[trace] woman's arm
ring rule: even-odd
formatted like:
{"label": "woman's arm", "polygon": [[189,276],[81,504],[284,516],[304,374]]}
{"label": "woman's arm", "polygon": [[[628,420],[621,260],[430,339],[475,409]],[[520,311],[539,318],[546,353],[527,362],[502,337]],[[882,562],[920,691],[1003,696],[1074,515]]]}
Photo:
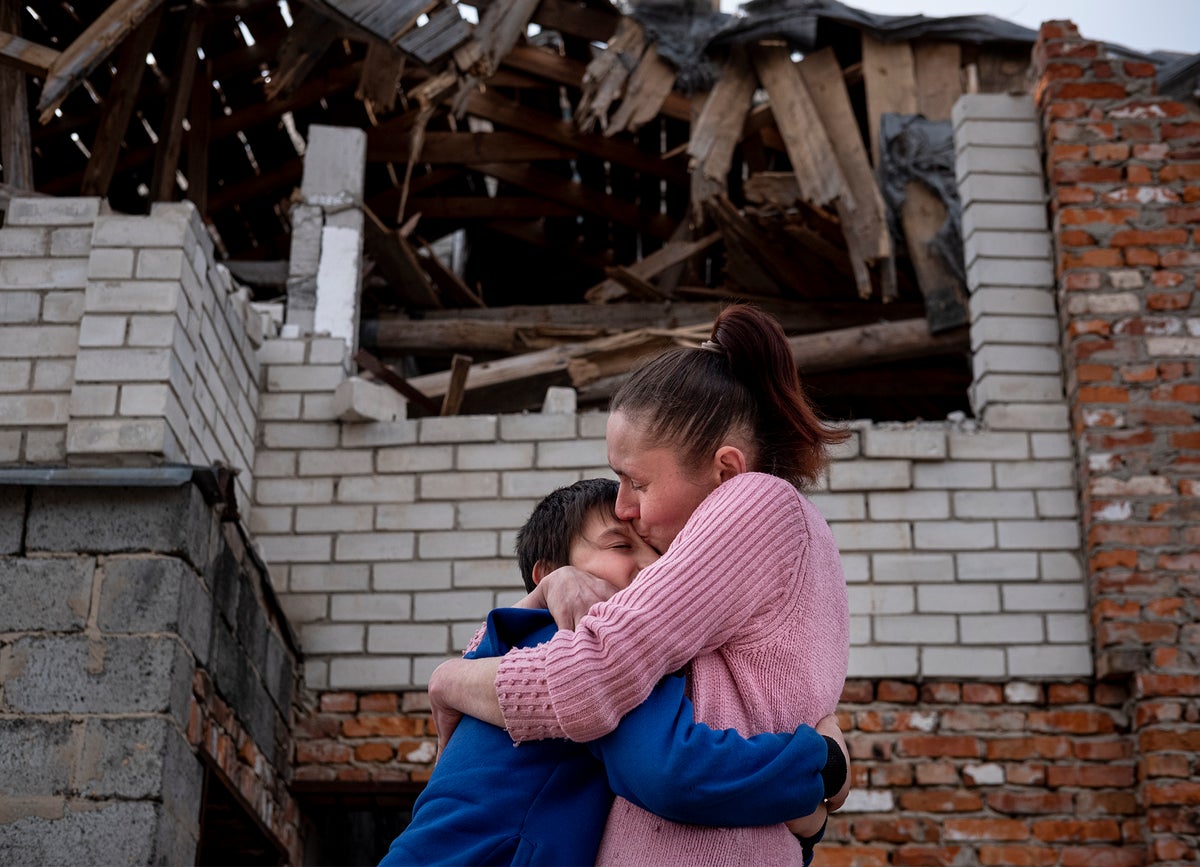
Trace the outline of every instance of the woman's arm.
{"label": "woman's arm", "polygon": [[665,555],[639,575],[636,582],[583,617],[574,633],[562,632],[540,647],[509,652],[497,672],[496,691],[508,731],[515,741],[563,736],[584,742],[611,732],[623,715],[644,700],[659,679],[694,658],[748,632],[747,623],[757,615],[773,627],[778,620],[772,612],[781,611],[795,593],[800,558],[806,547],[808,529],[797,493],[786,481],[762,474],[743,474],[723,484],[702,503]]}
{"label": "woman's arm", "polygon": [[501,657],[479,659],[451,659],[438,666],[430,677],[428,689],[433,720],[438,736],[440,753],[463,715],[469,715],[500,727],[505,725],[494,684]]}

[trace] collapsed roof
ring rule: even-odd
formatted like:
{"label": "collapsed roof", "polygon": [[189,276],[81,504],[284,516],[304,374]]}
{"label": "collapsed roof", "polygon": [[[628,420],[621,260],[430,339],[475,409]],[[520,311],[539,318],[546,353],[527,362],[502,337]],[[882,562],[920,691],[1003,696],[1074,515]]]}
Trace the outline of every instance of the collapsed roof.
{"label": "collapsed roof", "polygon": [[1023,90],[1034,32],[986,15],[942,19],[872,15],[829,0],[757,0],[732,17],[699,4],[636,3],[624,13],[604,0],[487,0],[474,6],[443,0],[220,0],[213,2],[0,0],[0,105],[28,103],[29,114],[0,128],[5,186],[54,195],[106,195],[115,209],[143,213],[151,201],[186,197],[196,203],[231,270],[264,300],[285,293],[292,196],[301,179],[306,129],[313,123],[364,128],[367,135],[367,251],[363,343],[409,378],[439,370],[456,351],[484,361],[552,347],[584,345],[574,374],[530,375],[469,396],[463,410],[536,407],[546,384],[573,383],[584,401],[600,403],[639,353],[690,337],[730,298],[752,299],[776,312],[794,339],[807,381],[832,415],[935,418],[966,407],[967,365],[962,267],[945,235],[956,205],[945,151],[914,161],[912,142],[948,141],[903,121],[909,140],[886,138],[885,114],[945,123],[959,93]]}

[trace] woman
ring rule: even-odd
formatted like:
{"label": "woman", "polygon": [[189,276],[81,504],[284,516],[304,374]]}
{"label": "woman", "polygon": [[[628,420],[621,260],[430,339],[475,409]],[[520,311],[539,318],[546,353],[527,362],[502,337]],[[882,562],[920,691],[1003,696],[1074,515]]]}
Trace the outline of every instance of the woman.
{"label": "woman", "polygon": [[[691,662],[692,697],[698,721],[751,734],[812,725],[833,711],[843,686],[848,654],[848,606],[838,553],[826,522],[794,486],[814,482],[826,463],[826,447],[845,436],[822,423],[804,396],[784,333],[771,317],[745,306],[733,306],[716,318],[711,339],[699,349],[674,349],[643,366],[614,397],[607,431],[609,461],[620,482],[616,512],[664,556],[641,573],[633,585],[593,609],[548,643],[491,660],[453,660],[438,667],[430,681],[430,697],[441,736],[447,738],[459,711],[505,727],[515,742],[560,736],[583,741],[603,736],[646,697],[659,678]],[[609,813],[599,863],[790,864],[800,862],[800,846],[784,826],[717,828],[672,824],[619,799]],[[584,610],[607,594],[577,573],[561,570],[542,580],[536,601],[555,612]]]}

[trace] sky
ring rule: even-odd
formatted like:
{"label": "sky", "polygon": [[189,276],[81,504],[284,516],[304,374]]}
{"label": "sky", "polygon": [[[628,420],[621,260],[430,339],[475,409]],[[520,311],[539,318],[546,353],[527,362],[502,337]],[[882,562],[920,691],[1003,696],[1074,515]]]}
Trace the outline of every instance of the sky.
{"label": "sky", "polygon": [[[975,14],[990,14],[1036,30],[1043,21],[1064,18],[1075,22],[1084,38],[1116,43],[1141,51],[1167,50],[1191,53],[1200,52],[1200,0],[843,0],[846,4],[865,11],[895,15],[924,14],[931,17],[942,17]],[[722,11],[733,11],[738,5],[738,0],[721,0]]]}

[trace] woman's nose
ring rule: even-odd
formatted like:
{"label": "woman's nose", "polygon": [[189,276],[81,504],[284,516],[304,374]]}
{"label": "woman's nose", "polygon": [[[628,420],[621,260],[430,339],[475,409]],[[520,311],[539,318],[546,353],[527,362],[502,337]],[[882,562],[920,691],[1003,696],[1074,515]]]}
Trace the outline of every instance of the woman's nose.
{"label": "woman's nose", "polygon": [[618,518],[623,521],[632,520],[638,516],[638,511],[635,503],[633,499],[625,490],[623,485],[618,491],[615,507],[615,511]]}

